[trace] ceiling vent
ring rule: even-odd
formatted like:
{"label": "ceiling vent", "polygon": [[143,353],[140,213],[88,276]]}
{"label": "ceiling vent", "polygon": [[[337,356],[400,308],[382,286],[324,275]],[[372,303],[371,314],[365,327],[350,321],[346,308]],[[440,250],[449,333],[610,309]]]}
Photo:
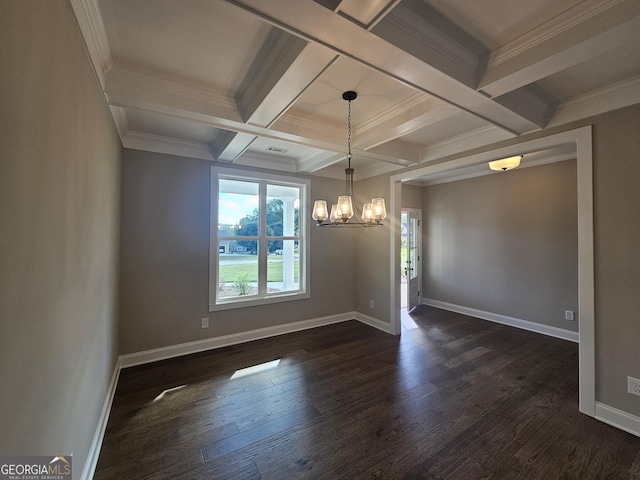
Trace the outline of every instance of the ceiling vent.
{"label": "ceiling vent", "polygon": [[277,153],[286,153],[290,150],[278,147],[270,146],[266,148],[268,149],[266,150],[271,151]]}

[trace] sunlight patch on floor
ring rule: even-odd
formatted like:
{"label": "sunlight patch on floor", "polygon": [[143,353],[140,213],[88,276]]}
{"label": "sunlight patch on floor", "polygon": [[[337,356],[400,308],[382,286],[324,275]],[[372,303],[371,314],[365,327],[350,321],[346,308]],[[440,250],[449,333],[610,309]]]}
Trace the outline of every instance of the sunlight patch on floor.
{"label": "sunlight patch on floor", "polygon": [[166,389],[157,396],[154,398],[153,402],[155,402],[161,400],[168,394],[172,393],[176,391],[184,388],[187,387],[187,383],[183,385],[179,386],[167,389]]}
{"label": "sunlight patch on floor", "polygon": [[235,379],[243,377],[249,375],[272,369],[277,367],[281,360],[282,359],[279,359],[238,370],[231,376],[231,379]]}
{"label": "sunlight patch on floor", "polygon": [[410,316],[406,308],[402,308],[401,311],[401,321],[402,329],[409,330],[413,329],[418,328],[418,326]]}

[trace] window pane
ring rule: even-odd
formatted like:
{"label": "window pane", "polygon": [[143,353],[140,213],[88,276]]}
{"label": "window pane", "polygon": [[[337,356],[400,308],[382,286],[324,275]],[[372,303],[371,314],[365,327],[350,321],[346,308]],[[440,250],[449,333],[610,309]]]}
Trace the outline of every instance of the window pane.
{"label": "window pane", "polygon": [[295,291],[299,290],[300,284],[299,276],[300,270],[300,258],[299,254],[298,241],[289,240],[268,241],[269,253],[267,264],[267,292],[274,292]]}
{"label": "window pane", "polygon": [[224,179],[219,179],[218,210],[218,231],[220,236],[230,236],[234,235],[253,236],[258,236],[259,191],[259,184],[254,182],[243,181]]}
{"label": "window pane", "polygon": [[298,236],[298,220],[300,197],[300,189],[296,187],[269,184],[267,187],[267,236]]}
{"label": "window pane", "polygon": [[[234,242],[222,241],[218,244],[219,253],[218,276],[218,298],[220,299],[250,295],[256,295],[258,282],[258,257],[257,253],[258,245],[258,241],[236,241]],[[232,251],[232,253],[223,253],[223,249],[227,252]]]}

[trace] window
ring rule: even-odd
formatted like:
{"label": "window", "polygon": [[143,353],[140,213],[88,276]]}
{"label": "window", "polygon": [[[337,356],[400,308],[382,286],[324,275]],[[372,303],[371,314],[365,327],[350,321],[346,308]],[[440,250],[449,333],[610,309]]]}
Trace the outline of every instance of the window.
{"label": "window", "polygon": [[210,257],[210,279],[209,296],[210,310],[218,310],[308,298],[308,254],[307,250],[308,222],[304,214],[308,201],[309,180],[275,175],[259,174],[212,166]]}

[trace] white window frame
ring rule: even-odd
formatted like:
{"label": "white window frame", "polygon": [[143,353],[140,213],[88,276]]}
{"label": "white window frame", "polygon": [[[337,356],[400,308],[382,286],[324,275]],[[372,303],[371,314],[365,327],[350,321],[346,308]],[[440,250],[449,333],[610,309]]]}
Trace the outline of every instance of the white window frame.
{"label": "white window frame", "polygon": [[[214,311],[231,309],[304,299],[310,297],[309,286],[309,227],[310,223],[307,218],[308,207],[310,200],[310,181],[302,178],[271,174],[259,173],[214,166],[211,169],[210,208],[210,242],[209,265],[209,311]],[[300,265],[299,274],[299,287],[296,291],[276,292],[264,292],[246,297],[241,296],[218,299],[219,277],[218,273],[219,257],[219,234],[218,230],[219,182],[221,178],[231,180],[255,182],[259,184],[259,228],[258,235],[254,237],[244,237],[243,240],[256,240],[258,244],[258,270],[259,284],[266,284],[267,266],[267,242],[274,240],[299,240],[298,248]],[[280,237],[266,237],[266,188],[267,184],[285,185],[300,188],[299,223],[299,237],[284,236]]]}

